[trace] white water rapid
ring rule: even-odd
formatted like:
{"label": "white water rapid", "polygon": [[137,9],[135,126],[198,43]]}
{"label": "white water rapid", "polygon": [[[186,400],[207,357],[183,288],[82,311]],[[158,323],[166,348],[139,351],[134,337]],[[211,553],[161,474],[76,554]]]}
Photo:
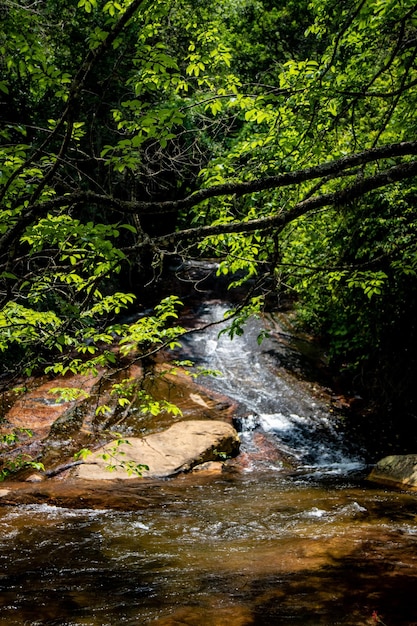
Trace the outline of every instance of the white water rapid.
{"label": "white water rapid", "polygon": [[[187,351],[197,364],[220,372],[219,376],[204,380],[205,385],[237,401],[240,419],[235,422],[241,433],[242,446],[251,449],[254,431],[265,433],[283,454],[293,461],[299,469],[341,474],[361,469],[363,465],[360,453],[344,441],[342,420],[322,398],[312,396],[311,387],[306,388],[293,376],[289,375],[281,365],[280,360],[288,358],[290,347],[276,334],[270,334],[259,346],[258,337],[263,329],[262,320],[252,319],[246,324],[244,334],[231,339],[227,333],[219,333],[227,324],[208,326],[203,332],[190,335],[184,344]],[[199,317],[199,323],[203,326],[223,319],[227,309],[225,305],[214,302],[206,304]],[[274,468],[281,469],[279,462]]]}

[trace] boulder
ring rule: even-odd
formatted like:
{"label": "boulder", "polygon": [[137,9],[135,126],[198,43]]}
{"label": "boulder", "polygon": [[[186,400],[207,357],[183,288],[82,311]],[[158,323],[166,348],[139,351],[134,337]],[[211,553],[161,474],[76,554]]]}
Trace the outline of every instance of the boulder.
{"label": "boulder", "polygon": [[[137,478],[137,474],[126,471],[126,467],[131,463],[146,465],[149,469],[142,472],[143,477],[152,478],[162,478],[172,476],[182,472],[187,472],[197,465],[210,461],[217,461],[227,456],[233,456],[237,454],[239,447],[239,440],[236,430],[228,423],[216,420],[190,420],[177,422],[162,432],[154,433],[142,438],[129,437],[128,442],[117,446],[117,441],[109,443],[90,455],[79,465],[71,471],[71,477],[79,479],[96,480],[105,480]],[[108,466],[113,465],[113,470],[109,471]]]}
{"label": "boulder", "polygon": [[[71,424],[66,428],[72,433],[78,429],[83,422],[82,413],[78,410],[86,404],[86,400],[94,391],[95,387],[99,384],[102,377],[102,373],[95,376],[87,376],[77,375],[69,376],[60,380],[56,379],[45,382],[41,379],[34,379],[34,388],[23,393],[14,403],[5,416],[5,420],[13,429],[30,429],[32,433],[31,437],[41,439],[46,438],[54,424]],[[58,396],[50,392],[55,388],[70,389],[74,388],[84,392],[78,399],[72,400],[68,399],[60,400]]]}
{"label": "boulder", "polygon": [[376,464],[368,478],[370,481],[389,486],[410,489],[417,489],[417,454],[409,454],[405,455],[393,455],[385,457]]}

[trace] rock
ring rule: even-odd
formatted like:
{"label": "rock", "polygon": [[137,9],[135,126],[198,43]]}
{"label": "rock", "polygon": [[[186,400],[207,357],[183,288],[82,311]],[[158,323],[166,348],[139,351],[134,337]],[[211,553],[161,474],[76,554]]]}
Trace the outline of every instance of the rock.
{"label": "rock", "polygon": [[390,486],[411,489],[417,489],[417,454],[409,454],[405,455],[393,455],[385,457],[376,464],[368,478],[370,481]]}
{"label": "rock", "polygon": [[197,473],[218,474],[222,473],[224,466],[223,462],[213,461],[209,461],[197,465],[192,468],[193,472]]}
{"label": "rock", "polygon": [[83,398],[73,401],[57,401],[58,396],[51,393],[51,389],[59,387],[64,388],[76,388],[84,391],[87,397],[100,380],[100,376],[88,376],[74,375],[59,381],[55,380],[44,382],[40,379],[38,386],[19,397],[5,417],[12,427],[16,428],[31,429],[33,437],[41,439],[47,437],[52,426],[58,419],[61,423],[66,415],[74,406],[83,405]]}
{"label": "rock", "polygon": [[[27,459],[34,459],[44,465],[47,479],[59,474],[60,479],[66,478],[65,471],[74,460],[74,454],[84,448],[93,449],[109,439],[107,432],[113,426],[117,426],[116,430],[131,433],[132,438],[153,434],[171,426],[174,422],[184,420],[217,420],[231,423],[235,408],[234,402],[221,394],[204,389],[182,369],[164,361],[155,364],[151,376],[144,377],[143,369],[136,365],[116,373],[100,371],[97,376],[71,376],[45,381],[45,377],[31,379],[29,388],[10,390],[3,407],[8,409],[0,426],[0,435],[17,434],[18,440],[2,452],[3,462],[20,454]],[[181,416],[173,416],[167,411],[161,411],[157,416],[150,412],[143,412],[140,402],[126,408],[118,406],[116,399],[111,395],[111,384],[120,382],[125,377],[133,379],[156,400],[168,400],[181,409]],[[57,387],[77,388],[82,392],[79,398],[72,400],[70,391],[57,402],[58,396],[50,391]],[[32,470],[23,468],[7,479],[25,481]],[[97,402],[110,407],[109,416],[96,415]]]}
{"label": "rock", "polygon": [[[40,483],[14,482],[9,489],[0,489],[0,505],[7,506],[41,505],[45,504],[74,509],[86,508],[93,509],[108,509],[126,511],[130,510],[135,511],[154,507],[159,508],[166,505],[167,491],[171,485],[167,486],[165,479],[159,480],[137,478],[136,480],[113,481],[109,480],[96,481],[80,480],[46,480]],[[174,495],[174,500],[179,488],[174,484],[171,491]]]}
{"label": "rock", "polygon": [[[195,466],[210,461],[217,461],[221,455],[233,456],[237,454],[239,447],[239,439],[236,431],[230,424],[217,420],[190,420],[175,423],[164,431],[152,434],[142,438],[128,437],[129,444],[118,445],[116,458],[112,456],[116,442],[109,443],[86,458],[84,462],[71,471],[71,477],[80,479],[97,480],[106,480],[136,478],[136,474],[129,474],[120,464],[127,464],[132,463],[146,465],[150,469],[142,471],[144,477],[159,478],[166,477],[191,470]],[[110,464],[117,467],[112,471],[106,469]],[[109,459],[103,459],[103,454],[111,455]]]}
{"label": "rock", "polygon": [[31,474],[24,480],[27,482],[33,483],[37,483],[41,482],[45,480],[45,476],[37,472]]}

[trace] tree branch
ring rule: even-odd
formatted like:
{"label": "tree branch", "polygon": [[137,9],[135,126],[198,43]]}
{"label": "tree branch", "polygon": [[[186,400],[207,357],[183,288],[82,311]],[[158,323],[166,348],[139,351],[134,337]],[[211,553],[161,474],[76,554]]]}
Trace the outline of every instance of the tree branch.
{"label": "tree branch", "polygon": [[[25,162],[14,171],[0,191],[0,202],[2,202],[13,181],[23,172],[38,158],[42,155],[46,147],[58,134],[68,120],[68,126],[55,161],[51,169],[41,181],[32,198],[36,200],[42,189],[51,178],[59,166],[69,144],[72,127],[71,119],[74,108],[79,98],[88,76],[93,68],[100,60],[109,48],[121,33],[127,24],[145,0],[133,0],[112,29],[96,49],[89,51],[71,83],[67,103],[55,128]],[[3,235],[0,240],[0,252],[8,247],[16,237],[31,220],[34,214],[34,204],[28,206],[24,214],[14,227]]]}
{"label": "tree branch", "polygon": [[290,210],[266,217],[242,222],[236,222],[192,228],[176,232],[168,235],[152,239],[153,246],[170,247],[176,243],[195,242],[205,237],[223,234],[239,233],[259,231],[266,231],[273,228],[275,232],[282,231],[285,226],[299,217],[315,210],[328,206],[344,206],[370,192],[383,187],[412,177],[417,176],[417,162],[413,161],[395,166],[377,175],[363,179],[341,191],[309,198],[298,203]]}
{"label": "tree branch", "polygon": [[389,158],[417,155],[417,141],[390,144],[351,155],[313,167],[241,183],[231,182],[202,189],[184,198],[170,201],[125,201],[109,196],[95,193],[90,191],[70,193],[38,204],[36,208],[39,215],[44,214],[53,209],[77,203],[90,203],[117,210],[123,213],[158,214],[175,212],[195,206],[207,199],[229,195],[242,196],[266,190],[299,184],[303,182],[329,176],[337,177],[351,168]]}

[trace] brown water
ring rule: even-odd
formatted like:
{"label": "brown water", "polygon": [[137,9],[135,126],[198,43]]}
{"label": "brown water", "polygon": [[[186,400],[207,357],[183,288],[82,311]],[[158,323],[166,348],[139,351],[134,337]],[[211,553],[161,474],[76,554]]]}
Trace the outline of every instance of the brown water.
{"label": "brown water", "polygon": [[0,510],[0,589],[0,625],[42,624],[93,625],[143,624],[209,626],[301,624],[316,625],[371,624],[374,610],[390,626],[417,624],[417,501],[415,495],[390,492],[353,482],[313,481],[307,477],[284,477],[277,472],[260,472],[209,478],[184,477],[155,486],[159,497],[162,489],[165,501],[142,511],[75,510],[39,505]]}
{"label": "brown water", "polygon": [[362,479],[367,471],[359,451],[345,440],[340,423],[313,387],[280,374],[279,362],[287,353],[272,340],[257,348],[255,325],[240,342],[231,343],[214,332],[195,338],[184,348],[198,357],[201,364],[217,367],[225,374],[210,384],[237,400],[245,469],[214,476],[190,475],[136,488],[146,494],[146,508],[126,503],[126,510],[57,508],[46,504],[0,507],[0,625],[74,625],[245,626],[300,625],[317,626],[383,624],[387,626],[417,626],[417,494],[379,489]]}

